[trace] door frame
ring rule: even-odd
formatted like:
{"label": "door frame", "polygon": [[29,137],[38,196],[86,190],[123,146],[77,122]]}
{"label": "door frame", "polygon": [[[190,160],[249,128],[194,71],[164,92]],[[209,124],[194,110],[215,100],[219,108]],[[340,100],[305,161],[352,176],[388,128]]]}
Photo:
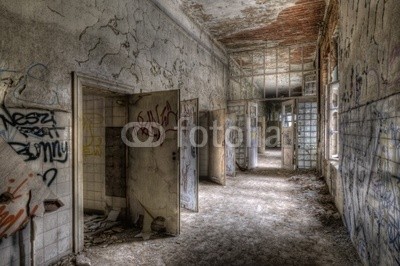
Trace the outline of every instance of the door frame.
{"label": "door frame", "polygon": [[83,86],[90,87],[101,91],[110,92],[126,95],[130,95],[134,93],[134,88],[128,85],[110,81],[95,77],[79,72],[72,72],[72,140],[73,145],[72,154],[72,169],[73,197],[72,201],[73,215],[73,251],[77,253],[83,250],[84,244],[84,222],[83,201],[83,122],[83,112],[82,108],[83,102]]}

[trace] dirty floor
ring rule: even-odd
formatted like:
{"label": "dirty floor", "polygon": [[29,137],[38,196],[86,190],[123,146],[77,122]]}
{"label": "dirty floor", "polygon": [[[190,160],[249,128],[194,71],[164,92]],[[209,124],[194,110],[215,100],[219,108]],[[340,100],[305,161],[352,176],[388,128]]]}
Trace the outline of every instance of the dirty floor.
{"label": "dirty floor", "polygon": [[283,170],[260,169],[251,172],[239,173],[237,177],[229,179],[225,188],[203,180],[200,185],[200,213],[181,212],[181,235],[177,237],[170,237],[145,241],[134,238],[135,232],[131,229],[109,236],[103,236],[104,242],[86,249],[83,255],[91,261],[91,265],[250,265],[360,265],[357,255],[329,195],[325,182],[309,172],[290,172]]}
{"label": "dirty floor", "polygon": [[267,148],[264,154],[259,154],[258,157],[258,162],[257,166],[261,168],[280,168],[281,166],[282,161],[281,156],[282,152],[280,148],[269,148],[268,150]]}

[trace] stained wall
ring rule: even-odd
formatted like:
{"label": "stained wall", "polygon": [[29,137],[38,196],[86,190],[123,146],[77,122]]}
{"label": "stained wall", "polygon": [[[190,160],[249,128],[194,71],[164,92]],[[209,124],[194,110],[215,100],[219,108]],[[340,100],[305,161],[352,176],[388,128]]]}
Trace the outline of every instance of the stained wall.
{"label": "stained wall", "polygon": [[[13,142],[13,136],[19,136],[19,142],[32,145],[37,142],[58,142],[63,145],[60,155],[62,161],[44,162],[43,153],[30,163],[37,172],[39,178],[46,174],[46,180],[53,180],[49,188],[63,201],[64,206],[54,213],[45,214],[43,218],[34,218],[32,230],[19,240],[17,235],[0,241],[0,256],[5,265],[19,264],[21,257],[25,258],[24,264],[29,264],[29,259],[33,259],[37,265],[49,264],[72,251],[72,202],[73,198],[72,183],[72,119],[72,72],[78,72],[132,87],[132,92],[159,91],[181,89],[181,100],[199,98],[200,109],[212,110],[226,107],[228,67],[225,52],[214,45],[212,40],[187,19],[184,28],[180,26],[150,1],[141,0],[127,1],[40,1],[18,1],[4,0],[0,5],[2,30],[0,45],[0,103],[5,105],[7,109],[26,115],[39,112],[54,114],[54,119],[28,126],[40,128],[59,127],[57,136],[40,138],[31,134],[25,137],[16,124],[10,134],[0,120],[0,133],[9,142]],[[25,159],[27,154],[36,153],[35,146],[30,146],[20,156]],[[20,247],[28,250],[20,256]]]}

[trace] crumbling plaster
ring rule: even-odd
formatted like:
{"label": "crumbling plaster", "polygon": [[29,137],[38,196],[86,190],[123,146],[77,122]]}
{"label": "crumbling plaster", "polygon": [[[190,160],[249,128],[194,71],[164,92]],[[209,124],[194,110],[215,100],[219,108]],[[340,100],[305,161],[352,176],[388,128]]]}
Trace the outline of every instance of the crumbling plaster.
{"label": "crumbling plaster", "polygon": [[[213,49],[221,54],[217,47],[210,47],[206,50],[196,42],[180,27],[175,24],[154,5],[146,1],[107,2],[91,1],[75,1],[65,4],[61,2],[43,1],[38,2],[14,1],[2,1],[2,21],[7,29],[3,34],[2,51],[0,66],[1,70],[11,70],[25,73],[33,63],[41,63],[48,68],[49,82],[55,83],[49,90],[55,91],[54,87],[57,86],[57,92],[60,103],[55,109],[70,110],[70,71],[79,71],[113,81],[130,85],[137,92],[176,89],[182,89],[182,98],[192,98],[199,97],[201,108],[208,109],[224,107],[226,88],[227,69],[224,62],[211,55],[208,49]],[[11,75],[3,72],[2,77],[10,77],[16,83],[21,74]],[[9,99],[11,105],[24,105],[14,99]],[[208,88],[216,88],[212,96]],[[18,60],[14,55],[18,54]],[[45,95],[44,91],[40,96]]]}

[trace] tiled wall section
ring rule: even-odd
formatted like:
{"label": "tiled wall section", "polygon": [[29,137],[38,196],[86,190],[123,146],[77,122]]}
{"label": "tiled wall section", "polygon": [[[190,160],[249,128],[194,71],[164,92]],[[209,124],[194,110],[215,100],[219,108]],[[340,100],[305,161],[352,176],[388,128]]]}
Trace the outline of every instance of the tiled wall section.
{"label": "tiled wall section", "polygon": [[392,26],[398,24],[398,14],[400,14],[400,6],[397,1],[373,1],[361,0],[356,2],[348,1],[341,1],[340,8],[340,44],[339,69],[340,91],[340,175],[342,179],[344,199],[344,219],[354,243],[363,262],[367,265],[400,265],[400,105],[400,28]]}
{"label": "tiled wall section", "polygon": [[84,208],[87,210],[93,210],[107,212],[111,209],[121,209],[126,208],[126,198],[106,196],[105,155],[105,127],[122,127],[126,124],[127,116],[126,104],[124,98],[89,95],[85,95],[83,107],[84,133]]}
{"label": "tiled wall section", "polygon": [[366,261],[377,263],[384,259],[388,265],[397,265],[400,261],[400,163],[400,109],[398,105],[400,101],[400,93],[388,99],[381,100],[372,104],[348,111],[341,116],[341,143],[343,151],[342,160],[342,176],[344,184],[345,200],[344,214],[346,223],[349,228],[361,257]]}
{"label": "tiled wall section", "polygon": [[[1,257],[0,262],[0,266],[9,265],[23,265],[25,264],[30,261],[31,254],[30,233],[30,227],[28,226],[23,230],[19,233],[5,239],[1,240],[2,249],[0,251]],[[23,252],[20,252],[20,248],[19,246],[21,236],[24,240]],[[24,252],[25,253],[24,260],[19,256]]]}
{"label": "tiled wall section", "polygon": [[105,211],[105,100],[103,96],[84,95],[83,106],[83,173],[84,195],[84,210],[90,210]]}
{"label": "tiled wall section", "polygon": [[[3,106],[0,109],[0,114],[4,117],[8,117],[7,113],[11,115],[16,115],[19,117],[45,117],[50,118],[45,120],[28,119],[37,122],[33,124],[29,123],[24,125],[25,129],[32,128],[43,129],[44,135],[31,133],[25,135],[21,133],[26,131],[21,131],[10,125],[5,125],[3,119],[0,119],[0,135],[15,149],[20,151],[23,144],[30,148],[24,152],[19,153],[22,157],[37,175],[55,194],[65,205],[58,210],[51,213],[47,213],[42,217],[35,217],[33,220],[33,228],[32,235],[34,239],[34,261],[36,265],[48,264],[58,259],[72,251],[72,185],[71,162],[71,123],[70,114],[63,112],[54,112],[45,110],[29,109],[21,109],[7,108]],[[19,243],[18,233],[6,239],[0,240],[0,265],[18,265],[23,262],[20,258]],[[23,231],[23,238],[27,241],[23,241],[25,256],[25,264],[29,264],[31,255],[30,240],[30,223]],[[44,148],[44,144],[49,144],[46,149]],[[43,132],[39,130],[37,133]],[[36,149],[40,146],[40,150]]]}
{"label": "tiled wall section", "polygon": [[298,168],[303,169],[309,169],[317,167],[317,102],[299,102],[298,105],[298,113],[297,117],[298,121],[297,129],[298,133]]}

